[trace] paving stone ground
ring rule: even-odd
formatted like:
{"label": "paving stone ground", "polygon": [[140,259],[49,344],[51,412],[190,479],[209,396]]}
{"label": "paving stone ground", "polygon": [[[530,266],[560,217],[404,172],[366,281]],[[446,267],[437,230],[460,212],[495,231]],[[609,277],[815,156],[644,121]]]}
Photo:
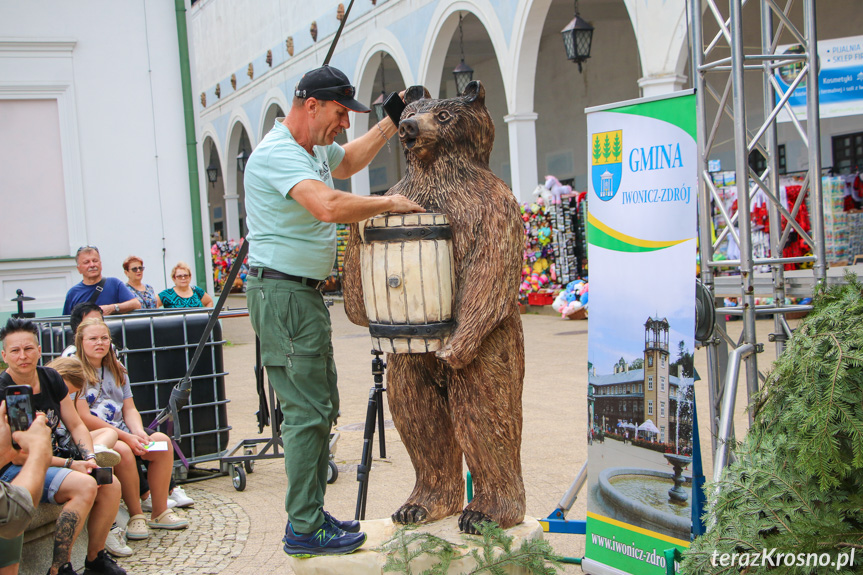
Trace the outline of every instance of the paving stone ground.
{"label": "paving stone ground", "polygon": [[[148,575],[179,574],[292,574],[280,544],[287,518],[284,508],[285,478],[282,460],[258,460],[243,492],[234,490],[230,477],[224,476],[184,485],[197,504],[186,512],[193,526],[182,532],[156,532],[147,543],[131,543],[137,554],[120,562],[130,574]],[[555,315],[522,315],[526,346],[526,373],[523,397],[524,426],[522,460],[528,515],[541,519],[552,513],[587,457],[586,433],[587,353],[587,321],[562,320]],[[369,390],[372,385],[370,343],[367,330],[349,323],[342,305],[337,302],[331,309],[334,332],[333,337],[341,397],[340,437],[335,456],[340,472],[338,480],[327,488],[326,509],[338,517],[352,518],[355,512],[358,486],[354,472],[362,454],[363,432]],[[270,436],[270,427],[258,436],[256,414],[258,403],[253,375],[254,335],[247,317],[223,320],[223,335],[230,343],[224,347],[226,378],[231,445],[243,440]],[[378,458],[377,435],[369,486],[366,518],[387,518],[410,494],[414,479],[411,463],[395,429],[385,430],[387,459]],[[695,384],[701,430],[705,443],[704,472],[709,478],[713,468],[710,462],[706,380]],[[583,557],[585,536],[546,534],[546,538],[561,556]],[[735,424],[739,433],[746,429],[745,390],[738,394]],[[586,492],[582,493],[567,516],[571,519],[586,518]],[[773,345],[765,345],[766,351],[758,360],[764,370],[774,358]],[[765,341],[773,323],[759,320],[759,341]],[[705,352],[696,351],[696,369],[706,374]],[[229,307],[245,308],[244,297],[230,296]],[[567,565],[563,573],[581,573],[580,567]],[[219,467],[210,462],[202,467]],[[387,408],[384,420],[391,419]]]}
{"label": "paving stone ground", "polygon": [[129,546],[136,552],[131,557],[118,559],[118,564],[129,573],[156,575],[206,575],[231,572],[228,568],[243,551],[249,534],[250,520],[241,505],[222,495],[205,488],[200,488],[187,484],[183,489],[196,502],[194,506],[176,511],[190,520],[190,527],[183,530],[168,530],[150,529],[150,538],[140,541],[128,541]]}

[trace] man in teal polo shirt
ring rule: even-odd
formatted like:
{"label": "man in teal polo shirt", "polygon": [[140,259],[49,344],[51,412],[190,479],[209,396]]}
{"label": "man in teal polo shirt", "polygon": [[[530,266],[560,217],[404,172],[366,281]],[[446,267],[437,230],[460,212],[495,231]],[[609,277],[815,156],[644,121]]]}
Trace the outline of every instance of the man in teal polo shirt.
{"label": "man in teal polo shirt", "polygon": [[318,288],[331,273],[336,255],[335,224],[356,222],[386,212],[423,212],[419,205],[401,195],[383,196],[358,196],[334,190],[331,178],[345,179],[367,166],[398,128],[389,118],[343,147],[334,143],[336,136],[350,126],[349,112],[369,113],[369,109],[354,99],[355,90],[344,73],[328,65],[307,72],[297,85],[291,109],[286,118],[280,118],[250,156],[245,171],[245,204],[250,241],[247,298],[251,321],[261,343],[262,362],[279,400],[284,419],[281,430],[285,451],[285,466],[288,482],[285,506],[289,519],[283,540],[285,553],[295,556],[349,553],[359,548],[366,538],[357,521],[339,521],[323,509],[327,475],[330,429],[340,409],[329,314]]}

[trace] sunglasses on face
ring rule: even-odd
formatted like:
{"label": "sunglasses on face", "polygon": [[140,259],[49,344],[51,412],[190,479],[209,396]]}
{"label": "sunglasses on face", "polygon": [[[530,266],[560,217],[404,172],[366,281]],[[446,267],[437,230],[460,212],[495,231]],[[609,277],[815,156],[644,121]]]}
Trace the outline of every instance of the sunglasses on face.
{"label": "sunglasses on face", "polygon": [[191,275],[189,274],[178,274],[173,277],[176,279],[187,279],[191,277]]}
{"label": "sunglasses on face", "polygon": [[144,266],[142,265],[143,266],[131,267],[129,269],[130,271],[135,273],[144,271]]}
{"label": "sunglasses on face", "polygon": [[96,252],[99,253],[99,249],[95,246],[91,245],[85,245],[80,247],[79,247],[76,252],[76,256],[82,252],[85,251],[91,251],[91,250]]}

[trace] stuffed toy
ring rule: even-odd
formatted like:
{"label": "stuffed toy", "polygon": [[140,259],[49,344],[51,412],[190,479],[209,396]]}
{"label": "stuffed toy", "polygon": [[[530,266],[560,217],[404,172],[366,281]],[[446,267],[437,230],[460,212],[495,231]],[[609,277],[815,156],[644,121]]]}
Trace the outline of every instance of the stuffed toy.
{"label": "stuffed toy", "polygon": [[552,175],[546,175],[545,188],[550,191],[552,198],[552,204],[561,204],[561,196],[564,194],[570,194],[572,191],[572,187],[568,185],[564,185]]}
{"label": "stuffed toy", "polygon": [[538,185],[533,192],[533,195],[539,198],[535,201],[541,205],[548,206],[553,203],[553,195],[549,188],[544,185]]}

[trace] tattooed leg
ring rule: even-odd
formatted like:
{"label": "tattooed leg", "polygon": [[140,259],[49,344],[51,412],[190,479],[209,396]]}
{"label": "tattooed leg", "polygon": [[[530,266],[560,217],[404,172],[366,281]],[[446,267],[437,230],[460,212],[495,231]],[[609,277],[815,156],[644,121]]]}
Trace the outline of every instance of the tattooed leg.
{"label": "tattooed leg", "polygon": [[64,478],[53,499],[63,507],[56,525],[53,561],[50,573],[56,573],[60,566],[70,561],[71,548],[83,527],[85,519],[90,513],[97,495],[97,486],[93,477],[83,473],[73,471]]}
{"label": "tattooed leg", "polygon": [[83,525],[80,515],[75,511],[69,511],[64,508],[57,519],[54,541],[54,546],[53,561],[50,573],[55,574],[61,566],[70,561],[72,545],[78,536]]}

